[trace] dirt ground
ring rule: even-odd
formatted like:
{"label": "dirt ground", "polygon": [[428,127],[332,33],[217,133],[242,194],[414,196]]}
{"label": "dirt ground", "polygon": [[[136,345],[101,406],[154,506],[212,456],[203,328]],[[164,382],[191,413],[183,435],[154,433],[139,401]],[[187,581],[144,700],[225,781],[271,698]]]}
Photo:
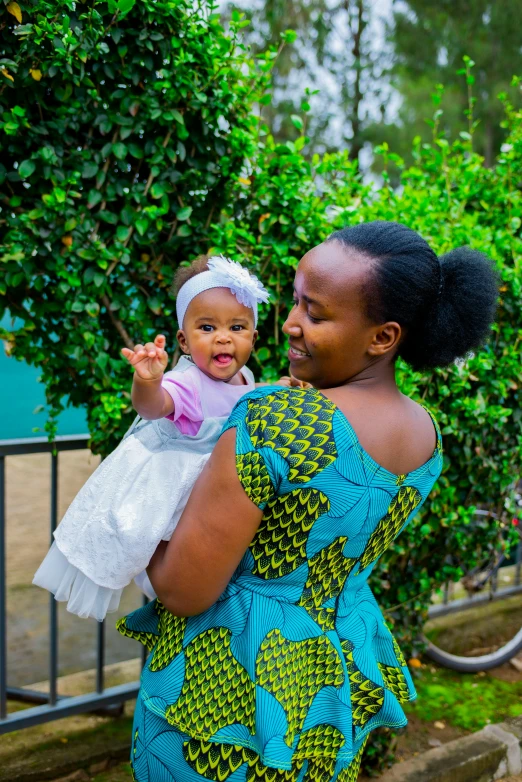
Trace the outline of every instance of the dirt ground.
{"label": "dirt ground", "polygon": [[[6,516],[8,644],[8,682],[10,686],[19,686],[48,679],[48,622],[50,597],[47,592],[32,585],[32,578],[49,547],[50,535],[50,454],[33,454],[6,458]],[[95,662],[97,622],[81,619],[67,612],[64,605],[60,603],[58,615],[60,644],[59,649],[59,674],[63,675],[94,667]],[[59,519],[63,515],[74,496],[100,462],[87,450],[59,453]],[[110,614],[106,622],[106,663],[113,663],[139,656],[138,644],[119,635],[114,628],[115,619],[140,605],[140,594],[132,585],[125,591],[118,614]]]}

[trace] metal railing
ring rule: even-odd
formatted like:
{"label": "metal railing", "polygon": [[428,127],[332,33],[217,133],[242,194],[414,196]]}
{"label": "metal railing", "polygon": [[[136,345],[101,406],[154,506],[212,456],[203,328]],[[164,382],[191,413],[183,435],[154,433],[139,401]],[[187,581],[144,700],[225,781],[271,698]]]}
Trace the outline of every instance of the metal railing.
{"label": "metal railing", "polygon": [[[89,435],[58,436],[52,444],[44,437],[15,440],[0,440],[0,735],[12,731],[86,712],[108,710],[138,696],[139,683],[135,682],[104,688],[105,651],[105,623],[98,623],[96,646],[96,674],[95,691],[77,696],[62,696],[58,690],[58,626],[57,603],[51,594],[49,600],[49,691],[45,692],[22,687],[9,687],[7,679],[7,622],[6,553],[5,538],[6,520],[5,463],[6,457],[39,453],[49,453],[51,457],[50,484],[50,537],[51,543],[58,519],[58,496],[59,452],[83,449],[87,447]],[[8,699],[36,705],[10,714],[7,708]],[[144,647],[141,655],[144,664],[147,652]]]}

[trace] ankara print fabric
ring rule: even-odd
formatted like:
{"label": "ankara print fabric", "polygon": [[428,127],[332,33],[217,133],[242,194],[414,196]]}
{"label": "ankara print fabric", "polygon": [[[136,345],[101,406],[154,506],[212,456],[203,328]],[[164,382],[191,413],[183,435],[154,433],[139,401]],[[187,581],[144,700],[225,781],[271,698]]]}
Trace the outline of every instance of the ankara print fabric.
{"label": "ankara print fabric", "polygon": [[[187,618],[173,617],[157,600],[118,622],[120,632],[143,642],[151,652],[142,676],[141,701],[144,712],[160,720],[166,732],[172,728],[190,737],[187,755],[200,777],[225,782],[228,758],[234,757],[231,782],[250,780],[255,764],[286,771],[288,782],[311,779],[307,771],[312,761],[330,763],[325,780],[348,780],[340,772],[349,768],[371,730],[380,726],[398,727],[407,724],[401,704],[416,697],[411,677],[399,647],[387,627],[367,581],[377,560],[422,506],[442,468],[442,448],[439,430],[433,458],[413,473],[397,476],[379,466],[361,446],[351,425],[338,408],[318,391],[269,387],[251,392],[235,408],[225,428],[236,428],[237,474],[248,496],[263,510],[262,524],[221,598],[204,614]],[[180,775],[180,782],[197,777]]]}
{"label": "ankara print fabric", "polygon": [[330,725],[320,726],[306,734],[302,743],[304,751],[294,761],[290,770],[272,768],[264,765],[256,752],[240,745],[209,742],[194,738],[178,731],[144,705],[143,700],[139,695],[134,716],[131,765],[134,782],[203,782],[208,779],[214,782],[332,782],[356,782],[359,773],[365,741],[361,745],[354,759],[347,764],[339,763],[333,755],[316,755],[316,749],[326,744],[332,747],[338,746],[342,739],[340,732]]}

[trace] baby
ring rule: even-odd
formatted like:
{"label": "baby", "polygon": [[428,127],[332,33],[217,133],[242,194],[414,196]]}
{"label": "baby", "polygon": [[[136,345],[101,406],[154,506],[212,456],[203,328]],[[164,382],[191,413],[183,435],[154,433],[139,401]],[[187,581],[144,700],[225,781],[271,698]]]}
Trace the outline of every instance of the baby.
{"label": "baby", "polygon": [[[139,416],[115,451],[101,463],[73,501],[55,533],[55,541],[34,577],[33,583],[52,592],[57,600],[68,602],[67,609],[80,616],[103,620],[107,612],[118,608],[123,588],[135,578],[145,592],[154,597],[145,570],[159,542],[169,540],[187,502],[192,486],[203,468],[227,418],[238,400],[255,387],[253,375],[246,365],[257,337],[257,304],[268,300],[268,293],[259,281],[238,263],[222,257],[201,257],[190,266],[179,268],[175,281],[178,292],[176,303],[179,345],[184,354],[173,371],[165,372],[168,362],[164,337],[158,334],[154,342],[121,351],[135,370],[131,399]],[[288,385],[289,379],[283,378],[278,383]]]}

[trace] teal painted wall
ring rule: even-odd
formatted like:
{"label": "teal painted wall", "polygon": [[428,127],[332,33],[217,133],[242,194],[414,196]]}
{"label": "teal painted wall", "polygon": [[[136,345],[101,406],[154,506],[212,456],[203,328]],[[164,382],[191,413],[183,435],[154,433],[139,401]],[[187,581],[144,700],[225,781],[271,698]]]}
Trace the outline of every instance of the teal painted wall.
{"label": "teal painted wall", "polygon": [[[0,342],[0,439],[6,439],[45,436],[43,429],[46,419],[46,412],[34,413],[35,408],[45,404],[44,386],[37,380],[40,374],[40,370],[7,356]],[[62,435],[87,433],[86,415],[83,409],[67,408],[59,418],[58,434]],[[11,324],[10,318],[5,317],[1,325],[8,328]],[[32,431],[37,427],[42,431]]]}

